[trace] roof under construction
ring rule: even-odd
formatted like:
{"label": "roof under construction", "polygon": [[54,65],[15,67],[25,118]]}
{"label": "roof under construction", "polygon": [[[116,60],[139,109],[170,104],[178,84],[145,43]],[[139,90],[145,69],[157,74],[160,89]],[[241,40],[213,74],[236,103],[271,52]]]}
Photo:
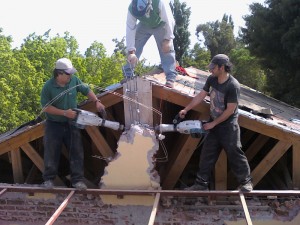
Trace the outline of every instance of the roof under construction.
{"label": "roof under construction", "polygon": [[[291,221],[286,224],[299,224],[298,212],[300,207],[299,201],[300,173],[299,163],[300,153],[300,110],[256,91],[245,86],[241,87],[241,100],[239,104],[239,123],[241,127],[241,141],[250,165],[253,179],[254,191],[250,193],[242,193],[236,190],[238,185],[228,165],[226,155],[223,150],[215,167],[209,192],[183,191],[185,187],[193,184],[199,161],[204,135],[198,138],[174,132],[163,134],[165,138],[159,138],[154,128],[160,124],[171,124],[174,117],[203,87],[209,73],[193,68],[185,68],[192,76],[178,75],[173,89],[165,87],[165,74],[158,70],[140,77],[135,77],[108,87],[97,96],[106,107],[108,121],[117,121],[125,125],[125,132],[117,131],[103,127],[87,126],[82,131],[85,154],[85,180],[89,189],[85,191],[78,191],[69,187],[68,155],[67,150],[63,148],[59,175],[55,181],[57,187],[49,190],[40,187],[43,164],[43,149],[44,121],[32,121],[0,136],[0,159],[2,165],[7,165],[1,174],[0,199],[1,204],[0,215],[0,223],[6,224],[10,221],[20,221],[23,215],[22,224],[108,224],[244,224],[264,224],[265,220],[272,224],[284,221]],[[209,97],[188,114],[186,119],[197,120],[206,120],[209,115],[209,105],[210,101]],[[97,113],[93,103],[85,101],[80,104],[79,108]],[[42,204],[43,211],[35,205]]]}

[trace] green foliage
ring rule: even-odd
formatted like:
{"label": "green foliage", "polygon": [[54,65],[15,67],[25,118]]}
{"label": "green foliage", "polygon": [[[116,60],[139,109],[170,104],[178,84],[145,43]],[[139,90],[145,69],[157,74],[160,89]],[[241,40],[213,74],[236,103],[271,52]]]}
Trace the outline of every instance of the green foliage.
{"label": "green foliage", "polygon": [[182,65],[183,67],[187,67],[191,66],[199,69],[206,70],[210,60],[210,52],[205,49],[206,48],[201,48],[200,44],[198,43],[197,42],[194,46],[194,48],[190,50],[186,56],[184,56]]}
{"label": "green foliage", "polygon": [[196,30],[196,34],[200,42],[201,42],[201,34],[204,38],[204,44],[210,52],[212,57],[213,56],[220,53],[229,55],[230,51],[234,48],[235,48],[236,44],[233,31],[234,27],[233,22],[231,16],[227,16],[225,13],[224,15],[221,22],[217,21],[213,22],[209,22],[205,24],[201,24],[197,26]]}
{"label": "green foliage", "polygon": [[176,55],[176,59],[181,65],[183,62],[183,56],[186,54],[190,44],[190,33],[188,30],[189,22],[190,22],[189,18],[191,14],[191,12],[190,8],[187,8],[187,6],[185,2],[181,3],[179,0],[175,0],[173,4],[170,3],[171,9],[174,16],[175,21],[174,34],[175,37],[174,42],[174,47]]}
{"label": "green foliage", "polygon": [[242,29],[242,39],[247,46],[252,54],[261,60],[261,64],[265,71],[267,71],[267,86],[272,96],[288,103],[300,107],[300,90],[298,86],[300,79],[300,71],[299,67],[300,61],[300,6],[298,0],[267,0],[265,6],[257,3],[250,5],[251,15],[244,17],[247,27]]}
{"label": "green foliage", "polygon": [[251,56],[249,51],[245,48],[237,48],[232,50],[230,54],[230,58],[234,66],[232,72],[235,77],[239,80],[239,82],[252,88],[259,91],[264,92],[265,85],[266,81],[266,76],[263,70],[262,70],[258,60],[255,57]]}
{"label": "green foliage", "polygon": [[[66,31],[63,37],[57,35],[50,39],[50,30],[41,35],[31,34],[24,39],[24,43],[20,47],[20,49],[11,49],[12,38],[2,35],[2,29],[0,29],[0,100],[2,104],[0,111],[0,134],[35,119],[39,115],[41,110],[40,101],[40,93],[45,81],[49,79],[52,75],[56,60],[63,57],[70,58],[74,66],[78,71],[77,75],[93,89],[96,93],[110,85],[119,82],[123,77],[121,69],[126,60],[123,54],[117,50],[112,56],[107,56],[105,47],[101,43],[95,42],[87,49],[84,56],[79,54],[78,45],[77,40]],[[79,101],[85,99],[85,96],[80,96]]]}

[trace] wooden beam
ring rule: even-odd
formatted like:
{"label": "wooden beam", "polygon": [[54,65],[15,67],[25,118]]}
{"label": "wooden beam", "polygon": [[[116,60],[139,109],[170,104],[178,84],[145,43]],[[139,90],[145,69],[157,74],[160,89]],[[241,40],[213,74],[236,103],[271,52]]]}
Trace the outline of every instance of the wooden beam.
{"label": "wooden beam", "polygon": [[[123,96],[123,89],[121,86],[120,88],[114,91],[108,91],[105,95],[101,96],[98,96],[98,97],[106,108],[110,107],[124,100],[123,99],[122,94]],[[80,108],[93,112],[96,112],[96,108],[94,103],[92,102],[83,102],[80,106]]]}
{"label": "wooden beam", "polygon": [[[162,86],[152,85],[152,89],[153,97],[158,99],[162,99],[164,100],[178,105],[184,107],[191,101],[194,96],[190,96],[184,95],[181,93],[175,91],[171,91],[164,88]],[[209,118],[210,110],[209,112],[210,104],[204,101],[203,102],[197,105],[193,110],[199,112],[200,120],[208,120]]]}
{"label": "wooden beam", "polygon": [[266,174],[273,166],[284,154],[291,146],[291,144],[287,142],[281,141],[279,141],[270,151],[264,158],[256,167],[252,172],[251,174],[253,179],[253,185],[255,186]]}
{"label": "wooden beam", "polygon": [[21,153],[19,148],[16,149],[12,151],[11,152],[12,167],[13,171],[14,183],[18,183],[20,184],[24,183],[24,179],[22,166]]}
{"label": "wooden beam", "polygon": [[186,166],[194,152],[200,140],[201,139],[195,138],[193,138],[189,135],[185,135],[183,134],[174,145],[175,146],[170,157],[166,168],[163,177],[164,178],[162,184],[163,189],[173,189]]}
{"label": "wooden beam", "polygon": [[98,128],[99,127],[91,126],[86,126],[85,129],[91,138],[98,150],[104,158],[112,157],[114,156],[114,152],[113,151],[107,143],[105,139],[101,133],[100,132]]}
{"label": "wooden beam", "polygon": [[28,128],[27,130],[15,135],[8,139],[0,143],[0,155],[16,149],[20,147],[21,145],[26,144],[43,136],[44,136],[44,123],[42,123]]}
{"label": "wooden beam", "polygon": [[21,148],[25,153],[37,167],[42,173],[44,170],[44,163],[42,158],[30,144],[31,143],[26,143],[20,146]]}
{"label": "wooden beam", "polygon": [[269,137],[260,134],[255,140],[255,142],[254,140],[246,151],[246,153],[245,153],[248,160],[249,161],[251,161],[255,156],[262,148],[266,143],[269,139]]}
{"label": "wooden beam", "polygon": [[293,163],[293,169],[292,173],[293,179],[293,187],[299,189],[300,189],[300,156],[300,142],[298,142],[293,144]]}
{"label": "wooden beam", "polygon": [[227,157],[226,153],[223,148],[220,154],[218,159],[215,165],[215,189],[218,190],[227,190]]}
{"label": "wooden beam", "polygon": [[279,140],[286,142],[294,143],[296,142],[300,142],[300,135],[283,130],[278,127],[267,125],[259,121],[240,115],[239,116],[239,122],[240,126],[251,130],[256,132],[273,138]]}

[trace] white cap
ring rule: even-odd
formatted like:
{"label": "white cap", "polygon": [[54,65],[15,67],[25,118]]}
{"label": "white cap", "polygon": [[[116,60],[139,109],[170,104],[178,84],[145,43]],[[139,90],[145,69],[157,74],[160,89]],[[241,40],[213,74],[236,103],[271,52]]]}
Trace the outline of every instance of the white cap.
{"label": "white cap", "polygon": [[56,61],[56,64],[55,69],[62,70],[69,74],[73,74],[77,72],[77,70],[73,67],[72,63],[69,59],[65,58],[61,58]]}

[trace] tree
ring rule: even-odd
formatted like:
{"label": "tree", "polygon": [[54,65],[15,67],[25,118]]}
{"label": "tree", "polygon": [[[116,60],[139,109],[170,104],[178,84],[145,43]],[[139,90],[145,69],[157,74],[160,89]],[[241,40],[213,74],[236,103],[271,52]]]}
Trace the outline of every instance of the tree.
{"label": "tree", "polygon": [[191,14],[191,12],[190,8],[187,8],[187,6],[185,2],[181,3],[180,2],[179,0],[175,0],[173,4],[170,3],[171,9],[174,16],[175,21],[176,21],[174,29],[174,37],[175,35],[174,43],[174,47],[176,55],[176,59],[181,65],[182,63],[182,59],[185,54],[186,54],[190,44],[190,32],[188,31],[189,21],[190,23],[189,18]]}
{"label": "tree", "polygon": [[209,52],[203,47],[198,43],[196,43],[193,48],[194,49],[189,50],[188,54],[187,54],[183,57],[183,61],[182,65],[185,67],[191,66],[199,69],[206,70],[208,69],[207,66],[209,64],[210,58],[210,52]]}
{"label": "tree", "polygon": [[123,37],[121,41],[117,41],[119,40],[117,39],[116,38],[112,40],[116,45],[115,46],[114,53],[120,52],[122,55],[126,56],[126,50],[125,41],[125,37]]}
{"label": "tree", "polygon": [[234,48],[235,48],[236,44],[233,31],[234,27],[233,22],[231,16],[227,16],[225,13],[224,15],[221,22],[217,21],[213,22],[209,22],[205,24],[201,24],[197,26],[196,30],[196,34],[200,42],[202,42],[200,36],[201,33],[204,38],[204,44],[210,52],[212,57],[213,56],[221,53],[229,55],[230,51]]}
{"label": "tree", "polygon": [[249,50],[243,47],[239,47],[232,50],[230,54],[230,58],[233,64],[233,69],[232,74],[237,78],[239,82],[252,88],[259,91],[263,92],[265,91],[266,77],[266,76],[259,63],[259,60],[255,57],[250,54]]}
{"label": "tree", "polygon": [[272,96],[288,103],[300,107],[300,90],[298,86],[300,82],[300,71],[299,67],[300,61],[300,6],[298,0],[266,0],[266,6],[256,3],[250,5],[251,14],[244,17],[246,27],[242,29],[242,39],[248,47],[251,53],[252,54],[260,59],[262,63],[261,64],[267,72],[267,86]]}

